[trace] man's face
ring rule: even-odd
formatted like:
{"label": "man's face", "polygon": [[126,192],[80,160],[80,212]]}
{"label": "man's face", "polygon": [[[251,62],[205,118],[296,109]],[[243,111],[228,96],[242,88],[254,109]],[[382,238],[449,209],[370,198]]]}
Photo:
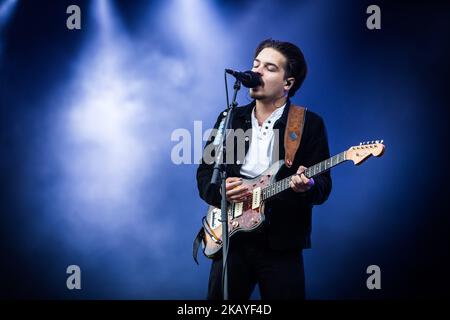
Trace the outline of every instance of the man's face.
{"label": "man's face", "polygon": [[286,58],[278,51],[272,48],[264,48],[255,59],[253,63],[252,71],[261,74],[263,85],[250,89],[250,96],[257,100],[271,100],[280,98],[284,96],[289,87],[286,83],[285,76],[285,72]]}

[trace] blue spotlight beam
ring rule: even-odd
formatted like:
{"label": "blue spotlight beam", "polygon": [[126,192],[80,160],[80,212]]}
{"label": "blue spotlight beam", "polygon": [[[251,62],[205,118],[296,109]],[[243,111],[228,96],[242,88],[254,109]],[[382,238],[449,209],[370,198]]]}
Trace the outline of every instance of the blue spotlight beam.
{"label": "blue spotlight beam", "polygon": [[5,0],[0,6],[0,28],[1,28],[7,23],[11,16],[18,1],[16,0]]}

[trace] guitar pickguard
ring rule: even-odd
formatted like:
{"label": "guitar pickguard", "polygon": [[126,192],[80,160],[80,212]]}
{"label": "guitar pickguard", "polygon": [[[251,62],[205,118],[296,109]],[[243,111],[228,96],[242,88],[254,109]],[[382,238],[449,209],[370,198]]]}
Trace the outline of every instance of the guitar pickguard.
{"label": "guitar pickguard", "polygon": [[[276,173],[282,165],[284,161],[279,161],[268,169],[260,176],[253,179],[243,179],[243,186],[247,186],[252,193],[244,202],[228,204],[228,228],[230,237],[236,233],[242,231],[251,231],[259,227],[265,219],[264,212],[264,205],[262,191],[265,187],[274,182]],[[210,205],[206,218],[205,232],[206,236],[203,242],[203,248],[204,254],[208,257],[212,257],[221,249],[222,229],[221,209]]]}

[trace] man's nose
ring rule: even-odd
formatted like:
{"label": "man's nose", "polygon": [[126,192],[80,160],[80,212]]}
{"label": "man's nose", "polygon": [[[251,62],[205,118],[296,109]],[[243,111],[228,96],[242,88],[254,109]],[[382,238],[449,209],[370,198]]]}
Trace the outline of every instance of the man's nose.
{"label": "man's nose", "polygon": [[263,76],[263,68],[260,66],[256,67],[255,67],[251,70],[256,73],[257,73],[261,76]]}
{"label": "man's nose", "polygon": [[263,73],[261,69],[260,71],[257,67],[255,70],[252,71],[258,74],[262,77],[263,77]]}

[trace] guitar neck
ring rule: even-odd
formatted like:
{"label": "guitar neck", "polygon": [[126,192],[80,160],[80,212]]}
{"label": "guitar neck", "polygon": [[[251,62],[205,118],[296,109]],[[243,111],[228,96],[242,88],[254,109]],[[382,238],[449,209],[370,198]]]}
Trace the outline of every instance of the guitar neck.
{"label": "guitar neck", "polygon": [[[310,167],[306,169],[304,173],[306,177],[311,178],[320,174],[327,171],[333,167],[339,165],[347,160],[346,156],[347,150],[340,153],[329,158]],[[290,188],[290,180],[295,174],[280,180],[262,189],[262,200],[266,200],[289,188]]]}

